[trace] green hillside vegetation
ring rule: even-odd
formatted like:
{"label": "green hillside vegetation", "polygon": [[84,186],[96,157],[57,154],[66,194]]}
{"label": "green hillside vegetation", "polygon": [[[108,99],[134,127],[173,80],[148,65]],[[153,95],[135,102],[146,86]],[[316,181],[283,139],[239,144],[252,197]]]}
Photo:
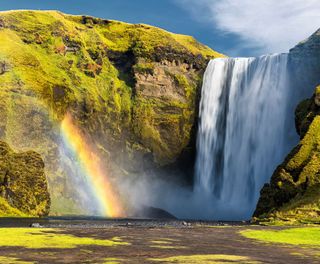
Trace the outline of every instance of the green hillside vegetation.
{"label": "green hillside vegetation", "polygon": [[[141,163],[151,169],[174,163],[183,152],[193,156],[193,129],[195,122],[198,96],[203,73],[210,58],[224,56],[197,42],[193,37],[174,34],[158,28],[142,24],[137,25],[85,16],[73,16],[54,11],[10,11],[0,13],[0,139],[6,142],[15,149],[23,151],[31,149],[41,154],[44,159],[52,203],[52,214],[83,212],[73,202],[77,191],[70,181],[65,169],[61,165],[59,154],[60,140],[59,124],[67,112],[72,114],[77,125],[90,136],[108,167],[111,178],[120,175],[141,174]],[[63,157],[64,162],[71,164],[67,158]]]}

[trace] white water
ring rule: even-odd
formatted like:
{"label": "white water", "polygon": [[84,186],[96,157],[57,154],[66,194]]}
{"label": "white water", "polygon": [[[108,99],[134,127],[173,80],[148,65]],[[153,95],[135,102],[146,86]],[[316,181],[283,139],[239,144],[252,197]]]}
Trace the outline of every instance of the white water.
{"label": "white water", "polygon": [[290,97],[290,87],[287,81],[287,54],[277,54],[254,58],[235,58],[215,59],[210,62],[205,73],[200,106],[200,117],[197,144],[196,177],[194,196],[211,200],[213,215],[209,216],[218,219],[247,219],[251,217],[259,197],[259,193],[264,183],[268,182],[277,165],[281,163],[290,145],[290,139],[286,137],[285,131],[286,115],[293,116],[289,111]]}

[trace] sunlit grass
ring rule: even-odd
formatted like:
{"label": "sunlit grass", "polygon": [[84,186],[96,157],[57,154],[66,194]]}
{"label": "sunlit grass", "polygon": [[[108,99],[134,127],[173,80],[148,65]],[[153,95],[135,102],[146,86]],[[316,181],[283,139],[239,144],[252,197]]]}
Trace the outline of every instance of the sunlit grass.
{"label": "sunlit grass", "polygon": [[10,257],[0,256],[0,263],[11,264],[32,264],[36,262],[34,262],[20,260],[16,258]]}
{"label": "sunlit grass", "polygon": [[11,206],[4,198],[0,197],[0,216],[3,217],[26,217],[28,216],[17,209]]}
{"label": "sunlit grass", "polygon": [[250,264],[256,264],[261,262],[254,261],[249,258],[245,256],[228,255],[224,255],[213,254],[209,255],[202,255],[180,256],[175,256],[166,258],[158,259],[153,258],[148,260],[156,262],[178,263],[186,263],[191,264],[195,263],[199,264],[210,263],[218,264],[222,263],[227,264],[233,263]]}
{"label": "sunlit grass", "polygon": [[151,247],[151,248],[166,249],[184,249],[188,248],[186,246],[182,246],[168,245],[153,245],[149,247]]}
{"label": "sunlit grass", "polygon": [[4,228],[0,230],[0,246],[9,246],[31,248],[74,248],[78,246],[86,246],[90,245],[101,246],[110,246],[129,245],[129,243],[118,241],[120,240],[98,239],[87,237],[78,237],[68,234],[63,234],[61,230],[53,229],[42,229],[20,228]]}
{"label": "sunlit grass", "polygon": [[239,233],[248,238],[266,242],[277,243],[296,245],[300,245],[320,247],[320,228],[314,227],[316,228],[293,228],[276,231],[274,230],[244,230]]}
{"label": "sunlit grass", "polygon": [[104,264],[117,264],[121,263],[121,260],[116,258],[107,258],[105,259],[104,260]]}

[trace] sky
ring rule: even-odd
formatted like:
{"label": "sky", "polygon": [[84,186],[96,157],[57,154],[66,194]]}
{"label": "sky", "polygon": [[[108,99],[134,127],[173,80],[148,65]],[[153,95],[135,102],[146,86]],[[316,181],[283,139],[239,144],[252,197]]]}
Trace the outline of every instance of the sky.
{"label": "sky", "polygon": [[185,34],[194,36],[197,40],[216,50],[229,56],[239,57],[258,56],[263,54],[285,52],[320,28],[320,0],[160,0],[59,0],[0,0],[0,10],[24,9],[47,10],[58,10],[69,14],[90,15],[102,18],[119,20],[131,23],[143,23],[153,25],[175,33]]}

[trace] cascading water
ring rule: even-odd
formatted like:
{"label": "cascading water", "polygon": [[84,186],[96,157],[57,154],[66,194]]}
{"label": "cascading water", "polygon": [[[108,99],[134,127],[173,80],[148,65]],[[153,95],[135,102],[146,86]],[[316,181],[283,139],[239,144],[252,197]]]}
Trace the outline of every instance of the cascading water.
{"label": "cascading water", "polygon": [[287,54],[277,54],[254,58],[222,58],[211,60],[205,73],[200,106],[200,117],[197,144],[195,195],[205,196],[212,201],[212,205],[216,208],[213,218],[217,219],[248,219],[252,214],[259,196],[259,192],[264,183],[268,181],[277,165],[281,162],[290,144],[291,139],[286,137],[285,130],[287,115],[292,116],[288,106],[290,102],[290,90],[287,81]]}

